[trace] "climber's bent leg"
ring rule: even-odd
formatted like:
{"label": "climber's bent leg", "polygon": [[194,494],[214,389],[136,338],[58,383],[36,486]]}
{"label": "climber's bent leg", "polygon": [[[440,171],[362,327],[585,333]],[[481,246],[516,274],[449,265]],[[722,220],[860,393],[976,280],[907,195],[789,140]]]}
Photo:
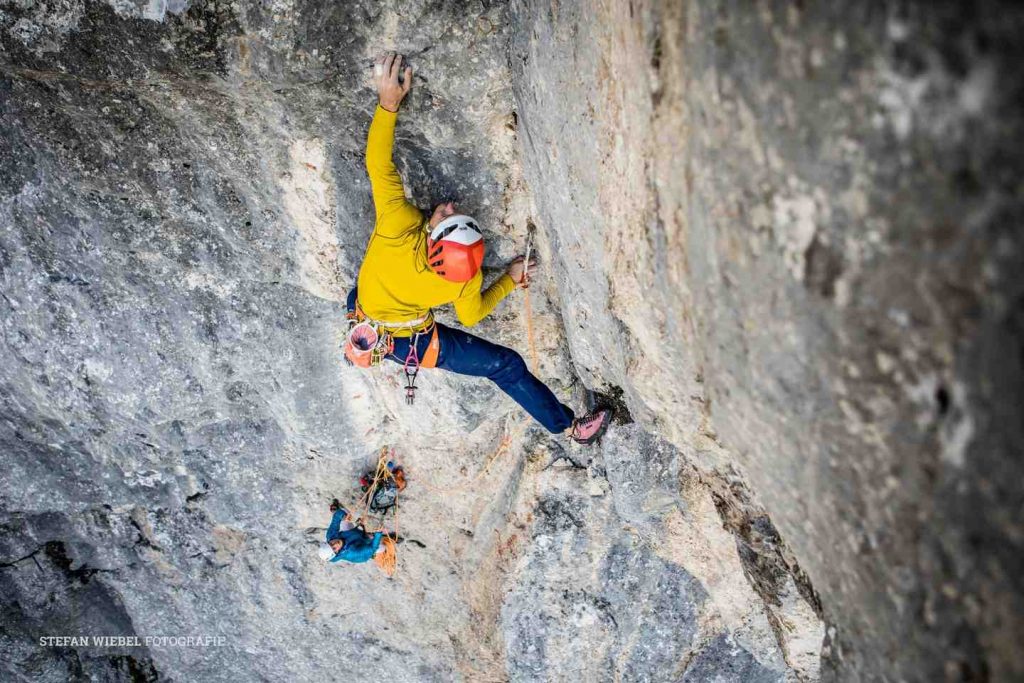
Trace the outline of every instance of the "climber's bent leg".
{"label": "climber's bent leg", "polygon": [[[572,425],[573,411],[559,401],[547,386],[529,372],[520,354],[510,349],[490,342],[463,331],[437,324],[440,346],[437,367],[459,374],[487,378],[491,380],[551,433],[561,433]],[[395,355],[399,355],[397,341]]]}
{"label": "climber's bent leg", "polygon": [[[492,343],[463,331],[437,324],[440,348],[436,367],[460,374],[487,378],[493,381],[535,419],[552,433],[560,433],[572,426],[574,415],[571,409],[559,402],[549,388],[529,372],[520,354],[508,348]],[[393,351],[388,360],[403,364],[408,354],[411,337],[395,337]],[[431,334],[420,334],[417,345],[417,353],[420,358],[425,357]],[[347,296],[347,308],[350,313],[355,311],[357,291],[354,287]]]}

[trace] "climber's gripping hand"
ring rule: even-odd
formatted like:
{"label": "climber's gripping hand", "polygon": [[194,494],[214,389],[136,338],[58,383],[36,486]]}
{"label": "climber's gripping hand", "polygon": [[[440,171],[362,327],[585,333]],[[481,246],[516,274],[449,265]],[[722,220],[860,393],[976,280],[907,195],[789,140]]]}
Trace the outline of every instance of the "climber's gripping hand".
{"label": "climber's gripping hand", "polygon": [[506,272],[516,284],[522,288],[528,288],[531,277],[533,277],[537,263],[535,258],[531,255],[529,264],[525,264],[525,257],[518,257],[511,262],[508,267]]}
{"label": "climber's gripping hand", "polygon": [[400,83],[399,75],[402,69],[403,56],[389,51],[380,56],[374,66],[374,79],[377,85],[380,106],[388,111],[397,112],[403,99],[408,93],[412,84],[412,68],[407,66],[404,71],[402,80]]}

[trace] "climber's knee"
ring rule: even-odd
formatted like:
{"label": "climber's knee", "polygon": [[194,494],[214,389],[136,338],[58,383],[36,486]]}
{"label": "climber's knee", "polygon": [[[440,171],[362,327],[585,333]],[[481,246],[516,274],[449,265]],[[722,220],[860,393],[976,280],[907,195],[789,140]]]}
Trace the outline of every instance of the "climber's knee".
{"label": "climber's knee", "polygon": [[514,350],[503,347],[498,347],[499,351],[494,356],[492,370],[488,375],[490,379],[500,386],[514,383],[520,380],[527,371],[526,365],[521,355]]}

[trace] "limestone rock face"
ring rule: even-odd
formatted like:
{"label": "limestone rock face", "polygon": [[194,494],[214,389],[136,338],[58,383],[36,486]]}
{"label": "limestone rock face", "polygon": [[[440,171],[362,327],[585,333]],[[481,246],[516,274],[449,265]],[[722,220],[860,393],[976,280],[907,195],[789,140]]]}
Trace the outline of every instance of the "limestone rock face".
{"label": "limestone rock face", "polygon": [[[153,17],[151,7],[73,2],[4,4],[0,21],[3,197],[0,201],[0,303],[5,359],[0,370],[3,526],[2,571],[5,678],[127,678],[135,670],[177,680],[298,680],[329,679],[448,680],[457,670],[456,645],[470,627],[456,552],[448,544],[463,525],[425,485],[460,478],[459,467],[476,470],[511,408],[489,386],[423,378],[420,407],[406,410],[390,372],[369,377],[343,367],[338,344],[344,332],[344,296],[353,282],[374,217],[362,151],[375,100],[368,83],[374,49],[400,47],[421,72],[399,134],[400,163],[411,192],[426,208],[431,198],[458,194],[492,230],[492,261],[502,260],[514,138],[504,125],[512,110],[504,47],[504,7],[478,7],[468,15],[449,6],[380,7],[379,3],[192,3]],[[372,565],[332,571],[316,557],[332,495],[355,503],[358,476],[382,443],[395,444],[419,480],[402,525],[427,548],[411,547],[396,583],[385,581]],[[150,636],[221,635],[223,647],[40,649],[37,637],[81,634]]]}
{"label": "limestone rock face", "polygon": [[[1021,673],[1020,433],[1019,156],[1008,142],[1019,132],[1018,13],[996,6],[816,15],[801,2],[749,7],[634,0],[395,1],[25,0],[0,3],[0,520],[0,673],[5,680],[450,680],[747,681],[1007,679]],[[593,387],[618,407],[618,420],[599,445],[585,449],[545,433],[488,381],[423,371],[416,406],[406,406],[397,364],[365,372],[341,362],[345,295],[354,282],[375,215],[363,165],[365,137],[375,102],[369,67],[380,49],[403,52],[417,72],[397,128],[396,159],[410,197],[423,208],[453,197],[486,228],[488,281],[530,242],[543,265],[528,294],[516,292],[473,332],[516,349],[561,398],[581,412]],[[335,496],[355,508],[359,478],[386,446],[410,473],[398,517],[386,519],[405,539],[392,580],[370,565],[327,566],[315,555]],[[139,644],[41,646],[40,637],[137,636]],[[167,641],[187,636],[219,638],[214,645]]]}
{"label": "limestone rock face", "polygon": [[758,571],[737,553],[737,539],[724,528],[712,494],[675,448],[633,425],[623,425],[607,436],[590,467],[590,483],[583,469],[551,469],[540,474],[541,493],[526,514],[532,540],[512,573],[516,582],[502,604],[502,616],[510,680],[701,680],[778,681],[816,678],[822,631],[813,610],[802,617],[791,613],[790,630],[816,634],[809,661],[801,661],[802,652],[792,651],[772,627],[781,606],[764,599],[744,573]]}
{"label": "limestone rock face", "polygon": [[817,589],[831,625],[827,655],[843,680],[1014,680],[1024,675],[1024,660],[1013,643],[1024,633],[1020,504],[1022,491],[1021,232],[1021,156],[1010,141],[1022,132],[1021,11],[1007,3],[909,3],[886,11],[876,5],[743,4],[579,1],[552,3],[514,2],[511,61],[527,178],[554,275],[573,364],[589,386],[619,386],[638,423],[667,439],[701,466],[708,438],[725,448]]}

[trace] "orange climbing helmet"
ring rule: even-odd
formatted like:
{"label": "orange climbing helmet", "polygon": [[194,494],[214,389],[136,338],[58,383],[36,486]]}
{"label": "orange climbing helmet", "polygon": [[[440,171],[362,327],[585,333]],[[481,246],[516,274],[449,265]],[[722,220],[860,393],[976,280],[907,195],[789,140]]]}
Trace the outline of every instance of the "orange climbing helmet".
{"label": "orange climbing helmet", "polygon": [[463,215],[453,215],[440,222],[437,226],[433,228],[427,241],[427,261],[432,271],[439,276],[451,282],[468,282],[479,272],[484,256],[484,243],[481,230],[473,218]]}

